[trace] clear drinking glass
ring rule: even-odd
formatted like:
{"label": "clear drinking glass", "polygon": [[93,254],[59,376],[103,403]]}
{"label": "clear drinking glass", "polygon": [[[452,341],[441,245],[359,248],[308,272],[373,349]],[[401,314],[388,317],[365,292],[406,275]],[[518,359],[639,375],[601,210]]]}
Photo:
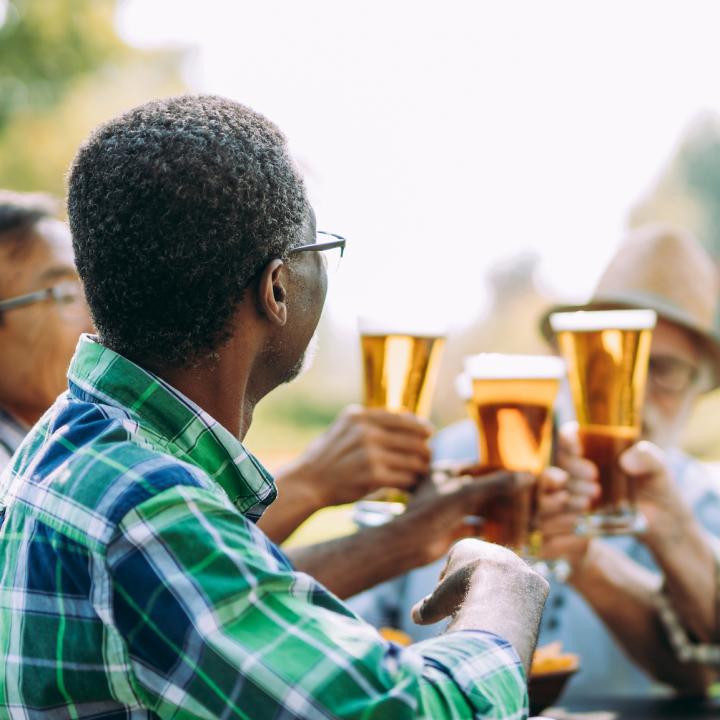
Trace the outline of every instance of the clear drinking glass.
{"label": "clear drinking glass", "polygon": [[[409,412],[425,419],[429,417],[445,341],[444,329],[428,325],[397,322],[375,318],[360,318],[359,323],[363,372],[364,406],[371,408],[383,408],[392,412]],[[407,498],[406,492],[391,487],[374,493],[369,497],[368,501],[399,504],[399,507],[390,508],[384,507],[377,508],[380,517],[389,511],[396,514],[403,511]]]}
{"label": "clear drinking glass", "polygon": [[480,534],[484,539],[509,547],[540,569],[553,571],[553,561],[539,561],[541,537],[536,525],[538,478],[550,461],[553,431],[553,407],[565,369],[564,360],[553,356],[544,356],[488,353],[469,357],[465,360],[465,380],[458,384],[459,389],[465,388],[467,410],[478,430],[479,458],[484,471],[502,469],[531,473],[537,481],[531,486],[486,500],[478,512],[482,519]]}
{"label": "clear drinking glass", "polygon": [[550,322],[568,366],[568,373],[583,454],[598,466],[601,494],[577,526],[580,534],[611,535],[641,533],[646,527],[645,519],[635,508],[635,481],[620,470],[619,455],[639,439],[652,334],[657,314],[651,310],[606,310],[551,314]]}

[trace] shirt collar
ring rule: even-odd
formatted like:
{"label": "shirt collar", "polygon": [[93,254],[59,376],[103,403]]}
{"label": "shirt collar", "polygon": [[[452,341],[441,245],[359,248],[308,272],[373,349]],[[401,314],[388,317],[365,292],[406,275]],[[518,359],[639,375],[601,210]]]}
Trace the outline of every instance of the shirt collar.
{"label": "shirt collar", "polygon": [[200,468],[221,485],[240,512],[256,521],[276,497],[277,491],[272,477],[230,432],[183,394],[159,377],[99,343],[96,338],[82,334],[68,371],[70,393],[79,399],[114,406],[127,412],[141,427],[151,430],[149,440],[163,451]]}

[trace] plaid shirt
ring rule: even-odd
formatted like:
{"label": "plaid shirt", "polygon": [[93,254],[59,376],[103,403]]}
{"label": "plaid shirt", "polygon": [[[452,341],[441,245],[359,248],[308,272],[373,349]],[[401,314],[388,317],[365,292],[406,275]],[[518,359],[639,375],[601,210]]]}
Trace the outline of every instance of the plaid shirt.
{"label": "plaid shirt", "polygon": [[309,718],[525,718],[528,708],[523,670],[513,649],[501,639],[485,632],[455,632],[404,649],[386,641],[309,576],[295,572],[282,554],[253,524],[277,493],[271,477],[229,432],[168,384],[87,337],[82,337],[69,372],[69,392],[62,395],[23,442],[10,468],[0,477],[0,499],[6,506],[0,541],[0,717],[25,718]]}

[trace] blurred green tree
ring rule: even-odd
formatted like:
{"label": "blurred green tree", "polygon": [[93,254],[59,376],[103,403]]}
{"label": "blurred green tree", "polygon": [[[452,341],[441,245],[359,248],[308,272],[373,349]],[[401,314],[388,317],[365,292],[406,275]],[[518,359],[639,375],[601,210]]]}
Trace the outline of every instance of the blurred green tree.
{"label": "blurred green tree", "polygon": [[690,133],[681,147],[679,160],[689,192],[703,208],[704,222],[700,233],[703,243],[715,258],[720,258],[720,119],[714,116],[706,118],[695,126],[694,130]]}
{"label": "blurred green tree", "polygon": [[62,195],[67,167],[79,143],[96,124],[126,108],[150,98],[184,90],[179,72],[183,54],[178,51],[143,51],[130,47],[117,34],[114,23],[116,0],[0,0],[0,186],[21,190],[43,190]]}
{"label": "blurred green tree", "polygon": [[[720,116],[714,113],[703,113],[691,123],[654,187],[634,208],[630,216],[630,227],[636,227],[648,222],[660,221],[669,222],[691,231],[720,265]],[[702,398],[695,408],[684,438],[684,447],[694,455],[713,460],[720,460],[720,441],[715,420],[720,412],[720,390],[716,390]],[[720,308],[715,322],[720,325]]]}
{"label": "blurred green tree", "polygon": [[720,117],[713,113],[706,113],[696,118],[683,136],[668,164],[650,193],[637,204],[630,215],[630,225],[634,227],[651,221],[666,221],[683,227],[693,232],[712,255],[720,261]]}

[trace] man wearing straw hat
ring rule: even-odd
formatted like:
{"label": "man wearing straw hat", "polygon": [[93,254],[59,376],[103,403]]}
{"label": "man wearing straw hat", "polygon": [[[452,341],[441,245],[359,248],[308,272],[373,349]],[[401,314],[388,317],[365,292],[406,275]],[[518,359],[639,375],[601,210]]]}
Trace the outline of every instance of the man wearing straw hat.
{"label": "man wearing straw hat", "polygon": [[[626,537],[589,541],[573,534],[577,517],[597,490],[595,466],[580,457],[577,438],[568,426],[560,433],[558,464],[569,473],[570,500],[564,514],[547,517],[542,527],[546,554],[569,560],[572,570],[568,586],[555,583],[543,617],[541,643],[560,640],[567,650],[580,655],[581,670],[569,687],[568,695],[646,694],[657,690],[648,675],[682,693],[702,693],[713,677],[708,665],[717,662],[717,652],[710,645],[718,631],[715,555],[711,549],[720,533],[720,481],[708,466],[679,450],[681,436],[697,398],[720,385],[720,338],[712,325],[720,291],[714,262],[695,240],[685,233],[665,226],[650,226],[632,233],[611,260],[588,304],[572,308],[554,308],[545,315],[541,327],[547,339],[552,339],[547,318],[557,309],[652,308],[659,314],[651,351],[647,392],[643,415],[643,440],[623,457],[626,471],[639,477],[639,507],[648,519],[649,530],[643,539]],[[440,432],[433,443],[435,459],[468,459],[477,457],[476,428],[468,419]],[[423,595],[437,576],[437,564],[409,573],[404,582],[396,614],[403,620],[412,599]],[[415,638],[425,637],[427,629],[401,625]]]}
{"label": "man wearing straw hat", "polygon": [[[697,399],[720,384],[720,339],[714,325],[720,289],[715,263],[690,235],[669,226],[653,225],[636,230],[624,242],[604,272],[588,305],[553,309],[543,317],[542,332],[550,340],[548,316],[556,310],[650,308],[659,314],[651,349],[642,431],[643,440],[620,458],[624,471],[637,478],[639,504],[649,524],[644,536],[589,541],[572,533],[572,518],[567,525],[555,518],[544,527],[548,552],[568,557],[572,565],[569,587],[555,586],[543,623],[543,641],[559,640],[581,656],[583,671],[570,687],[570,694],[604,693],[610,686],[615,694],[637,694],[651,691],[651,682],[638,668],[683,693],[702,693],[714,676],[708,666],[718,664],[718,651],[710,644],[718,638],[718,572],[716,567],[720,532],[720,480],[710,467],[680,450],[682,435]],[[591,492],[598,471],[582,457],[573,427],[566,427],[559,436],[558,461],[570,474],[570,488],[578,499]]]}

